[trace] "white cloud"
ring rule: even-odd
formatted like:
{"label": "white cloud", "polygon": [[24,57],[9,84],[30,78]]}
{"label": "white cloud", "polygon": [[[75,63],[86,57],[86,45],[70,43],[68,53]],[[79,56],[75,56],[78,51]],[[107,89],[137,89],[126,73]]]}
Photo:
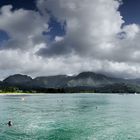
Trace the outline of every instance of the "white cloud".
{"label": "white cloud", "polygon": [[[0,64],[0,72],[4,77],[10,74],[19,73],[28,74],[34,76],[44,75],[65,74],[75,74],[84,71],[92,71],[105,73],[119,77],[140,77],[140,63],[139,65],[140,49],[139,45],[140,43],[140,29],[139,25],[135,24],[126,25],[122,26],[125,21],[123,20],[121,15],[118,9],[122,1],[112,0],[38,0],[37,5],[38,8],[42,14],[41,15],[36,11],[20,9],[13,11],[11,10],[12,6],[3,6],[0,10],[0,29],[4,30],[10,36],[10,40],[6,44],[0,51],[0,59],[3,60]],[[62,37],[56,36],[53,42],[48,43],[46,38],[42,34],[43,31],[49,30],[47,23],[49,19],[49,15],[47,11],[49,11],[59,21],[63,23],[65,20],[66,24],[66,35]]]}
{"label": "white cloud", "polygon": [[122,77],[122,73],[124,78],[128,78],[137,77],[140,73],[139,68],[140,70],[140,66],[136,64],[131,64],[114,62],[105,60],[104,61],[96,60],[89,58],[82,58],[76,55],[72,55],[68,57],[47,58],[43,58],[39,56],[36,56],[34,53],[30,52],[23,53],[22,51],[16,50],[2,50],[4,51],[0,51],[0,59],[3,60],[0,64],[0,68],[1,78],[5,78],[6,77],[10,74],[18,73],[27,74],[33,76],[33,77],[40,76],[59,74],[77,74],[82,71],[89,71],[100,72],[106,74],[113,75],[117,77]]}
{"label": "white cloud", "polygon": [[126,34],[128,36],[125,36],[129,39],[135,39],[137,34],[140,32],[140,30],[139,26],[135,24],[130,24],[132,25],[128,25],[124,26],[123,30]]}
{"label": "white cloud", "polygon": [[[12,6],[10,5],[6,5],[8,6],[3,6],[0,10],[0,29],[5,31],[10,36],[10,40],[8,41],[6,46],[4,46],[5,48],[18,49],[28,49],[32,47],[34,47],[35,43],[41,43],[39,42],[43,40],[42,32],[48,28],[47,24],[47,20],[45,20],[41,17],[39,13],[31,10],[17,9],[19,10],[12,11]],[[38,41],[38,42],[36,41],[37,39]]]}
{"label": "white cloud", "polygon": [[119,41],[117,40],[116,39],[116,35],[120,33],[122,31],[121,27],[124,22],[121,17],[119,11],[117,11],[120,4],[118,1],[111,0],[105,1],[107,0],[100,0],[96,1],[92,0],[84,0],[80,1],[70,0],[69,2],[66,0],[59,0],[56,2],[55,0],[51,0],[45,1],[46,0],[41,0],[38,2],[38,6],[43,12],[46,7],[52,12],[52,14],[55,16],[61,21],[66,20],[67,24],[66,32],[66,36],[64,38],[61,42],[55,42],[48,48],[40,50],[39,54],[46,56],[66,55],[74,52],[79,55],[83,56],[92,56],[96,59],[110,59],[112,56],[112,52],[115,50],[113,49],[117,46],[113,43]]}

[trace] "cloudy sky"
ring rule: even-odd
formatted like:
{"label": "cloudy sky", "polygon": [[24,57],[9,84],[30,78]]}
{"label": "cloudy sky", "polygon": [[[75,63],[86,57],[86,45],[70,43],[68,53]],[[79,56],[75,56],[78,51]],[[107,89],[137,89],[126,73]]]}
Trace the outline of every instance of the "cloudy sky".
{"label": "cloudy sky", "polygon": [[92,71],[100,73],[112,75],[116,77],[133,78],[140,78],[140,18],[139,14],[140,10],[140,0],[61,0],[27,0],[29,1],[21,0],[0,0],[0,79],[2,79],[9,75],[19,73],[29,75],[33,77],[38,76],[65,74],[76,74],[85,71]]}

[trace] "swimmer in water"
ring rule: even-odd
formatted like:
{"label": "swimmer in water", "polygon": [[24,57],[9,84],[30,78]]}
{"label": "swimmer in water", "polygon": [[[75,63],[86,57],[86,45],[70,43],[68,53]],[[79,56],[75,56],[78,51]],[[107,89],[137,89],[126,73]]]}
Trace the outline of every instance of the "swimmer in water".
{"label": "swimmer in water", "polygon": [[10,121],[6,124],[10,127],[12,126],[12,121]]}

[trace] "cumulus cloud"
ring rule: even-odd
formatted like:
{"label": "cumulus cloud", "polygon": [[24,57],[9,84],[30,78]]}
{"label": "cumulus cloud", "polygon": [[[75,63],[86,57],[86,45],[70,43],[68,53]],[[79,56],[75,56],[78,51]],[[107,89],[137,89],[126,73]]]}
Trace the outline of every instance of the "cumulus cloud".
{"label": "cumulus cloud", "polygon": [[[80,55],[82,55],[86,53],[88,55],[93,55],[97,57],[101,57],[102,58],[109,50],[114,47],[112,43],[114,41],[114,37],[121,31],[121,26],[123,22],[122,18],[117,10],[120,4],[118,1],[111,0],[105,1],[107,0],[83,0],[79,1],[71,0],[70,1],[64,0],[49,0],[47,1],[43,0],[39,0],[38,5],[39,9],[43,12],[46,7],[50,10],[52,14],[61,21],[61,22],[66,21],[67,25],[66,30],[66,35],[62,41],[53,43],[50,47],[42,50],[38,53],[48,56],[51,51],[51,55],[63,55],[74,51],[76,53]],[[58,47],[60,51],[58,51]]]}
{"label": "cumulus cloud", "polygon": [[[37,5],[38,11],[19,9],[13,11],[11,5],[3,6],[0,10],[0,30],[4,31],[8,34],[9,38],[0,49],[0,60],[1,58],[0,68],[1,78],[9,75],[10,74],[19,73],[28,74],[32,76],[64,74],[76,74],[83,71],[93,71],[113,75],[117,77],[126,77],[124,78],[140,77],[140,67],[139,63],[140,51],[140,29],[139,25],[135,24],[126,25],[121,14],[118,10],[123,1],[119,0],[38,0]],[[48,40],[50,35],[44,36],[42,33],[50,30],[48,24],[49,20],[51,16],[55,17],[63,26],[66,22],[66,28],[65,26],[66,34],[63,36],[56,36],[53,41]]]}
{"label": "cumulus cloud", "polygon": [[[15,49],[28,49],[32,47],[34,47],[35,44],[38,43],[43,40],[42,32],[48,28],[47,21],[48,20],[44,20],[39,14],[40,13],[31,10],[17,9],[19,10],[12,11],[12,6],[10,5],[6,5],[8,6],[3,6],[0,10],[0,29],[6,32],[10,37],[9,41],[7,43],[5,47],[4,45],[4,49],[10,49],[8,48]],[[37,39],[38,41],[38,42],[36,41]]]}

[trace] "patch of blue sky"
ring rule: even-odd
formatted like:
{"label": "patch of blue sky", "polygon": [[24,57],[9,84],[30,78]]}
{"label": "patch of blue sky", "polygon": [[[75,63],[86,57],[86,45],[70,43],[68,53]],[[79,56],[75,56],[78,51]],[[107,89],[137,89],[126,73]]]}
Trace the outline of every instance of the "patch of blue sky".
{"label": "patch of blue sky", "polygon": [[43,35],[46,36],[44,35],[49,36],[50,41],[53,41],[54,40],[56,36],[64,36],[66,33],[66,22],[64,21],[63,23],[58,21],[55,17],[51,17],[48,23],[49,27],[48,28],[49,31],[45,31],[44,30]]}
{"label": "patch of blue sky", "polygon": [[5,31],[1,30],[0,31],[0,47],[1,47],[11,38],[9,36]]}

